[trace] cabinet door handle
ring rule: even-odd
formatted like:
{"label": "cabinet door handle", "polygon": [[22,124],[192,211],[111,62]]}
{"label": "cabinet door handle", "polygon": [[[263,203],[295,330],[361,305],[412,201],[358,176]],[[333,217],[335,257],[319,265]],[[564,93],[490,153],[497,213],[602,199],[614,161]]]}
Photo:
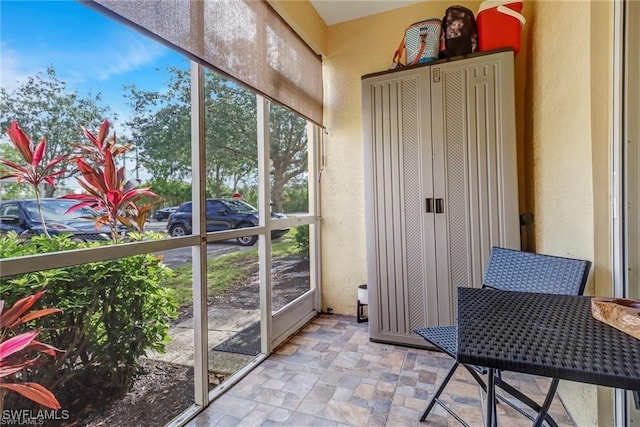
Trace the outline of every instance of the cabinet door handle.
{"label": "cabinet door handle", "polygon": [[426,206],[426,213],[433,213],[434,211],[434,199],[432,198],[427,198],[426,200],[425,198]]}
{"label": "cabinet door handle", "polygon": [[444,202],[442,198],[438,198],[436,199],[435,200],[435,212],[438,213],[444,213]]}

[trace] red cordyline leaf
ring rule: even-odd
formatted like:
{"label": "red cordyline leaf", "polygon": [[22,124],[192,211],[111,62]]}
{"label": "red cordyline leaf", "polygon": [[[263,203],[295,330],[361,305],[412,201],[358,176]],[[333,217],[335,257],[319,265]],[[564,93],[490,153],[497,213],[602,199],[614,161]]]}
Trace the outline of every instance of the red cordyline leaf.
{"label": "red cordyline leaf", "polygon": [[85,151],[93,151],[94,149],[95,148],[88,145],[74,144],[72,144],[73,147]]}
{"label": "red cordyline leaf", "polygon": [[126,152],[130,149],[131,145],[132,144],[128,144],[127,146],[117,148],[117,149],[112,150],[113,156],[117,156],[122,154]]}
{"label": "red cordyline leaf", "polygon": [[34,152],[33,157],[31,164],[35,166],[39,165],[42,160],[47,145],[46,138],[43,138],[37,146]]}
{"label": "red cordyline leaf", "polygon": [[108,224],[110,219],[108,215],[104,215],[93,219],[95,220],[95,228],[98,229],[103,226],[103,225]]}
{"label": "red cordyline leaf", "polygon": [[121,215],[117,215],[117,220],[123,224],[128,227],[133,227],[133,223],[131,222],[129,218],[126,217]]}
{"label": "red cordyline leaf", "polygon": [[63,199],[68,199],[75,200],[79,201],[79,204],[71,206],[65,213],[70,213],[76,211],[82,207],[87,206],[95,210],[105,209],[105,203],[101,197],[93,194],[72,194],[60,197]]}
{"label": "red cordyline leaf", "polygon": [[43,179],[46,182],[53,186],[54,186],[54,178],[58,178],[57,177],[62,175],[65,171],[63,170],[61,170],[56,172],[45,176]]}
{"label": "red cordyline leaf", "polygon": [[107,119],[105,119],[101,125],[98,137],[98,140],[102,143],[104,142],[108,134],[109,128],[109,123]]}
{"label": "red cordyline leaf", "polygon": [[24,176],[24,175],[16,173],[11,173],[13,174],[9,174],[1,176],[0,175],[0,180],[8,178],[15,178],[17,183],[19,183],[25,181]]}
{"label": "red cordyline leaf", "polygon": [[112,155],[110,151],[105,151],[104,172],[104,181],[106,188],[107,192],[118,188],[117,182],[118,180],[118,174],[116,170]]}
{"label": "red cordyline leaf", "polygon": [[117,170],[116,177],[116,184],[117,188],[123,190],[125,179],[125,169],[126,168],[122,167]]}
{"label": "red cordyline leaf", "polygon": [[26,332],[11,338],[4,342],[0,343],[0,361],[4,360],[13,354],[23,349],[34,340],[39,333],[39,329],[34,331]]}
{"label": "red cordyline leaf", "polygon": [[36,354],[35,356],[28,354],[34,351],[40,351],[36,348],[30,350],[29,345],[22,350],[0,361],[0,367],[3,373],[0,376],[5,376],[10,375],[6,371],[11,368],[21,366],[35,366],[39,362],[40,356]]}
{"label": "red cordyline leaf", "polygon": [[40,291],[34,294],[23,298],[15,302],[11,308],[4,312],[0,316],[0,325],[10,325],[24,313],[30,309],[35,303],[46,291]]}
{"label": "red cordyline leaf", "polygon": [[[49,170],[50,169],[54,166],[67,158],[67,155],[60,155],[51,161],[45,166],[45,170]],[[63,171],[58,172],[58,174],[64,173],[63,172]]]}
{"label": "red cordyline leaf", "polygon": [[52,393],[40,384],[29,382],[25,383],[4,383],[0,384],[0,387],[14,391],[35,402],[46,407],[57,410],[61,408],[60,404]]}
{"label": "red cordyline leaf", "polygon": [[137,189],[127,192],[127,194],[133,193],[137,197],[147,196],[152,197],[159,197],[156,193],[152,191],[148,188],[140,188],[142,189]]}
{"label": "red cordyline leaf", "polygon": [[95,204],[94,198],[92,196],[81,194],[74,194],[68,195],[63,197],[63,198],[72,200],[76,200],[80,201],[78,204],[74,205],[68,209],[65,213],[70,213],[85,207],[93,208]]}
{"label": "red cordyline leaf", "polygon": [[[29,172],[27,168],[18,165],[14,163],[4,159],[0,159],[0,163],[1,163],[21,173],[21,174],[26,176]],[[7,175],[2,178],[6,177],[13,176],[16,174],[11,174],[13,175]]]}
{"label": "red cordyline leaf", "polygon": [[136,189],[139,184],[139,181],[135,179],[131,179],[126,182],[122,190],[124,192],[128,192],[132,190]]}
{"label": "red cordyline leaf", "polygon": [[58,352],[63,353],[64,351],[59,349],[55,347],[41,342],[34,339],[25,349],[31,351],[36,351],[55,357],[57,351]]}
{"label": "red cordyline leaf", "polygon": [[82,130],[84,134],[90,142],[92,142],[95,147],[99,150],[103,149],[102,148],[102,143],[87,129],[83,127],[82,126]]}
{"label": "red cordyline leaf", "polygon": [[97,202],[95,203],[103,204],[103,196],[99,189],[96,189],[92,187],[88,184],[83,181],[79,179],[77,179],[77,181],[82,188],[90,194],[88,195],[83,195],[85,196],[89,196]]}
{"label": "red cordyline leaf", "polygon": [[80,172],[88,185],[92,187],[100,193],[105,193],[110,189],[105,186],[104,179],[102,172],[94,169],[80,158],[76,158],[76,163]]}
{"label": "red cordyline leaf", "polygon": [[5,366],[0,365],[0,378],[6,377],[14,374],[20,371],[26,367],[34,365],[34,364],[37,359],[37,357],[22,363],[9,365],[5,367]]}
{"label": "red cordyline leaf", "polygon": [[115,207],[119,207],[121,203],[122,196],[120,191],[116,190],[110,190],[106,195],[107,201],[111,206]]}
{"label": "red cordyline leaf", "polygon": [[63,311],[55,308],[46,308],[48,309],[43,309],[31,312],[23,316],[18,319],[8,327],[12,328],[21,324],[23,324],[41,317],[56,313]]}
{"label": "red cordyline leaf", "polygon": [[31,147],[31,143],[29,139],[18,125],[16,121],[12,121],[10,126],[6,131],[9,137],[14,145],[18,150],[21,154],[24,159],[28,164],[32,164],[33,156]]}

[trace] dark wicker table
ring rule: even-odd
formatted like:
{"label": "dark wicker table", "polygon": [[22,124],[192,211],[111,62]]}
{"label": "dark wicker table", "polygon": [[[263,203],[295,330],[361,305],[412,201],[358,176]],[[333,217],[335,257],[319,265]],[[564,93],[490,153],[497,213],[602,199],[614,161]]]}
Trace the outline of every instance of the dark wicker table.
{"label": "dark wicker table", "polygon": [[[494,370],[504,370],[631,390],[640,390],[640,341],[592,317],[590,307],[590,297],[557,295],[470,288],[458,288],[458,335],[457,360],[461,363],[488,367],[487,425],[495,425],[495,399]],[[550,391],[533,426],[541,425],[555,393],[555,388]]]}

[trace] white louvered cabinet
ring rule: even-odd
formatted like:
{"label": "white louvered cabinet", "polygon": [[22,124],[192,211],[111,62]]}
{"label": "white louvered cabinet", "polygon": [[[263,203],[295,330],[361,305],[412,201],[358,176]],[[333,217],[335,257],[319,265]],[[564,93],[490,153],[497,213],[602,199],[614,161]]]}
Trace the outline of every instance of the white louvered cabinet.
{"label": "white louvered cabinet", "polygon": [[507,51],[366,76],[362,80],[368,299],[370,338],[375,341],[424,346],[426,341],[411,332],[414,327],[454,324],[457,286],[480,286],[483,272],[492,245],[520,249],[515,121],[513,52]]}

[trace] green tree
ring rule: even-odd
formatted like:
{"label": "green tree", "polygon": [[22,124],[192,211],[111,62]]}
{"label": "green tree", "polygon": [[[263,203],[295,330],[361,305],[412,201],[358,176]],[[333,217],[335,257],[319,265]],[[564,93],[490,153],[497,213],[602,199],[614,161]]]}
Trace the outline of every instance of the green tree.
{"label": "green tree", "polygon": [[140,90],[134,85],[126,87],[126,96],[132,109],[132,114],[126,123],[132,134],[132,142],[138,147],[138,160],[153,177],[155,181],[188,180],[191,176],[190,111],[188,98],[184,98],[182,93],[176,94],[173,87],[163,94],[156,92]]}
{"label": "green tree", "polygon": [[[228,196],[233,190],[254,186],[257,178],[257,152],[256,95],[215,73],[207,71],[205,75],[205,122],[207,194],[214,197]],[[140,150],[140,159],[146,169],[154,176],[154,180],[192,180],[190,128],[191,113],[190,106],[190,76],[189,71],[175,68],[169,68],[169,79],[164,92],[145,91],[129,85],[127,94],[133,113],[127,124],[132,131],[133,141]],[[286,186],[307,171],[307,154],[306,121],[290,111],[280,107],[273,107],[271,114],[272,199],[275,209],[282,210]]]}
{"label": "green tree", "polygon": [[147,185],[152,188],[162,199],[162,205],[167,207],[170,206],[177,206],[191,199],[192,186],[191,183],[179,180],[152,179]]}
{"label": "green tree", "polygon": [[[81,96],[75,91],[69,90],[66,83],[60,80],[56,75],[55,69],[51,66],[45,71],[29,77],[15,89],[0,88],[0,125],[4,131],[13,119],[17,121],[27,135],[39,138],[46,137],[48,144],[46,155],[43,161],[45,164],[61,155],[70,155],[73,151],[72,143],[83,139],[80,126],[84,126],[90,129],[97,128],[110,110],[101,104],[101,94]],[[72,176],[77,170],[68,163],[58,165],[59,169],[65,171],[59,178],[63,180]],[[54,195],[54,187],[45,183],[44,188],[44,197],[50,197]]]}
{"label": "green tree", "polygon": [[[190,75],[188,71],[174,67],[169,69],[169,80],[166,92],[142,91],[131,85],[127,94],[133,113],[128,124],[133,133],[133,139],[141,149],[140,158],[144,166],[155,177],[171,180],[191,179],[190,88]],[[255,95],[227,81],[217,74],[207,71],[205,81],[205,100],[207,191],[218,198],[225,194],[225,184],[237,185],[239,181],[255,172],[257,154],[255,116]]]}
{"label": "green tree", "polygon": [[270,110],[270,147],[272,190],[271,195],[274,211],[283,212],[285,200],[285,190],[288,184],[293,182],[308,171],[308,147],[306,129],[307,123],[305,119],[289,110],[273,104]]}

